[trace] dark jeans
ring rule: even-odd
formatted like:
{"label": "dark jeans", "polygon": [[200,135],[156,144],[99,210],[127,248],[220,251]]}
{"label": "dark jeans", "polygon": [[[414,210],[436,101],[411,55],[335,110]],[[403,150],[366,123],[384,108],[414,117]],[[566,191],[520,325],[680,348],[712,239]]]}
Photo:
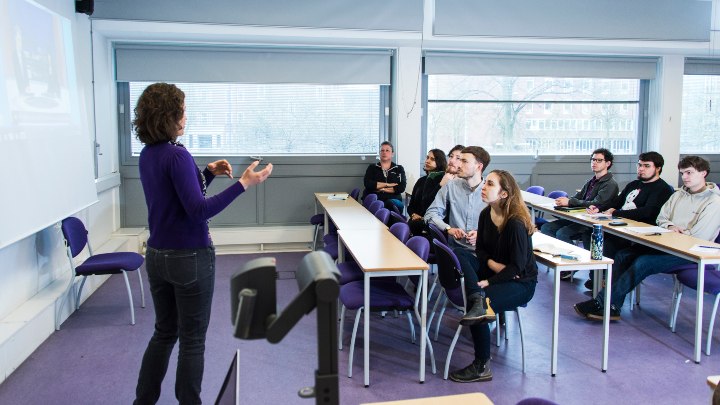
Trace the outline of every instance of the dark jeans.
{"label": "dark jeans", "polygon": [[[604,233],[603,254],[605,257],[614,258],[620,250],[626,249],[632,245],[630,241],[615,235]],[[590,240],[592,232],[589,227],[582,235],[583,244],[585,249],[590,249]],[[613,283],[618,277],[618,273],[613,270]],[[594,271],[590,271],[590,280],[594,280]]]}
{"label": "dark jeans", "polygon": [[557,220],[544,224],[540,229],[542,233],[571,244],[573,244],[573,240],[581,238],[582,232],[588,229],[587,226],[564,219],[557,219]]}
{"label": "dark jeans", "polygon": [[148,247],[145,260],[156,316],[155,331],[149,342],[143,358],[138,380],[135,404],[155,404],[159,399],[162,382],[166,373],[170,356],[178,337],[180,342],[176,374],[175,395],[180,404],[201,404],[200,396],[204,367],[204,357],[206,334],[210,318],[215,276],[215,252],[213,247],[198,249],[174,250],[158,250]]}
{"label": "dark jeans", "polygon": [[[485,294],[490,300],[490,304],[495,313],[499,314],[506,311],[511,311],[520,306],[527,304],[533,297],[537,281],[511,281],[498,284],[492,284],[485,288]],[[464,274],[465,289],[468,296],[482,290],[477,284],[479,280],[486,279],[491,274],[486,274],[486,270],[481,270],[478,260],[468,249],[454,249]],[[490,327],[488,323],[469,326],[473,340],[475,352],[475,359],[484,362],[490,358]],[[468,302],[468,309],[472,303]]]}
{"label": "dark jeans", "polygon": [[[615,305],[618,309],[622,307],[626,295],[630,292],[643,280],[650,275],[662,273],[675,267],[681,265],[691,263],[690,261],[643,246],[639,245],[634,246],[618,251],[614,258],[615,262],[613,266],[613,281],[610,300],[612,305]],[[595,298],[603,304],[606,291],[602,289]]]}

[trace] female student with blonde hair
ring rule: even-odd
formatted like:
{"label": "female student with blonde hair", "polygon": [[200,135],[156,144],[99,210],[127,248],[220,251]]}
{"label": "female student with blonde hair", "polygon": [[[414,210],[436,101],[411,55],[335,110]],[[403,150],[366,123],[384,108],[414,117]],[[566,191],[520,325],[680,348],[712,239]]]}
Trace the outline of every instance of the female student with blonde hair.
{"label": "female student with blonde hair", "polygon": [[465,287],[468,299],[468,311],[460,323],[470,327],[475,351],[475,360],[468,366],[450,374],[450,379],[457,382],[489,381],[493,378],[490,366],[490,331],[488,323],[495,320],[495,315],[487,308],[486,297],[494,311],[504,312],[525,304],[533,297],[537,280],[537,267],[534,257],[531,236],[534,230],[534,226],[528,210],[523,201],[519,187],[511,174],[503,170],[494,170],[487,175],[482,191],[482,200],[489,205],[480,213],[477,234],[475,256],[465,248],[455,250],[465,276]]}

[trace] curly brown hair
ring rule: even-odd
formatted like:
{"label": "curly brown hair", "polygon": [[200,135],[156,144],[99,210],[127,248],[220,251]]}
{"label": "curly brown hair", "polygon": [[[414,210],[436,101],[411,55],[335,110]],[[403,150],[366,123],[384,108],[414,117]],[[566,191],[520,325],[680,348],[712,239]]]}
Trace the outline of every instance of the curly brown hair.
{"label": "curly brown hair", "polygon": [[184,115],[184,105],[185,93],[173,84],[163,83],[156,83],[147,87],[140,96],[134,110],[135,118],[132,124],[136,131],[138,140],[147,145],[165,142],[174,140],[180,127],[180,122]]}

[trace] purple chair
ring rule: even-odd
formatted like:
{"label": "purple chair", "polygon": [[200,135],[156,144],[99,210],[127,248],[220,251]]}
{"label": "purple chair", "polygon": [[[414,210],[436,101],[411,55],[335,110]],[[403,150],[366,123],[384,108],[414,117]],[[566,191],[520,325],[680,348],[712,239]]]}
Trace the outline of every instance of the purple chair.
{"label": "purple chair", "polygon": [[[568,196],[567,192],[560,190],[554,190],[547,195],[547,197],[555,199],[556,198],[562,197],[566,197]],[[550,221],[546,220],[543,216],[543,213],[540,213],[535,219],[535,224],[538,229],[543,225]]]}
{"label": "purple chair", "polygon": [[[673,333],[675,332],[680,301],[682,297],[684,286],[686,286],[697,291],[698,280],[696,264],[686,264],[674,268],[667,272],[673,274],[675,282],[674,284],[672,306],[669,324]],[[713,330],[718,307],[720,300],[720,272],[717,265],[706,265],[704,272],[704,285],[703,292],[715,296],[713,308],[711,314],[706,345],[706,355],[710,356]],[[720,243],[720,234],[715,238],[715,243]]]}
{"label": "purple chair", "polygon": [[379,210],[382,208],[384,208],[384,203],[381,201],[378,200],[371,202],[367,209],[373,214],[374,214]]}
{"label": "purple chair", "polygon": [[368,209],[369,209],[370,204],[378,199],[376,194],[369,194],[365,196],[362,202],[362,205]]}
{"label": "purple chair", "polygon": [[[430,326],[436,312],[439,306],[440,310],[436,326],[435,337],[436,342],[438,337],[440,324],[448,302],[464,316],[467,306],[467,299],[464,284],[464,275],[458,259],[452,250],[447,245],[434,238],[433,243],[435,246],[438,269],[438,280],[441,287],[441,292],[433,308],[428,324]],[[456,344],[463,327],[458,322],[458,327],[451,343],[446,360],[443,379],[448,379],[450,362]],[[525,372],[525,363],[524,340],[522,330],[522,324],[519,310],[515,307],[514,312],[516,313],[520,332],[522,359],[522,371]],[[497,338],[496,345],[499,345],[500,336],[500,324],[497,327]]]}
{"label": "purple chair", "polygon": [[545,195],[544,188],[545,187],[539,186],[531,186],[527,188],[526,191],[531,193],[543,196]]}
{"label": "purple chair", "polygon": [[406,225],[408,221],[406,217],[393,211],[390,211],[390,215],[389,224],[392,225],[398,223],[406,223]]}
{"label": "purple chair", "polygon": [[396,223],[390,226],[389,231],[398,239],[403,243],[406,243],[410,237],[410,229],[408,224],[400,222],[401,223]]}
{"label": "purple chair", "polygon": [[[118,252],[98,254],[94,254],[88,239],[88,232],[80,219],[73,217],[68,217],[62,221],[62,230],[67,250],[67,254],[74,276],[83,276],[82,281],[76,295],[76,310],[79,309],[82,291],[87,277],[93,275],[100,275],[123,274],[127,290],[131,313],[131,324],[135,325],[135,318],[132,294],[126,272],[137,270],[140,284],[141,296],[141,306],[145,308],[144,288],[139,268],[143,265],[144,259],[140,254],[132,252]],[[87,245],[89,256],[82,264],[75,266],[73,259],[84,250]],[[56,331],[60,328],[59,318],[66,300],[62,299],[59,311],[56,316]],[[68,290],[74,286],[74,277],[71,278]]]}
{"label": "purple chair", "polygon": [[384,224],[387,225],[390,217],[390,211],[386,208],[380,208],[374,213],[375,217],[379,220]]}

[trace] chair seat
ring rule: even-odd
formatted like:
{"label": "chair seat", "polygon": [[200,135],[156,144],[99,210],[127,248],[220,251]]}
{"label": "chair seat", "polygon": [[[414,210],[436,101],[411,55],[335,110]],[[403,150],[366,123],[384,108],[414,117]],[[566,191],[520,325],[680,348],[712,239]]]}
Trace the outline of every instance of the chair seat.
{"label": "chair seat", "polygon": [[[715,295],[720,294],[720,272],[713,270],[708,270],[706,266],[704,278],[704,292],[710,294]],[[675,274],[679,281],[690,288],[697,289],[697,269],[694,265],[693,268],[689,268],[678,270]]]}
{"label": "chair seat", "polygon": [[318,214],[316,214],[311,217],[310,219],[310,223],[313,225],[324,225],[325,217],[326,216],[322,213]]}
{"label": "chair seat", "polygon": [[112,253],[97,254],[89,258],[80,265],[76,267],[76,275],[91,275],[114,274],[120,273],[122,270],[129,271],[137,270],[142,264],[144,260],[140,254],[132,252],[116,252]]}
{"label": "chair seat", "polygon": [[[370,302],[371,307],[370,310],[374,312],[380,311],[399,310],[409,310],[414,308],[414,298],[409,295],[401,285],[394,281],[383,281],[371,281]],[[354,281],[341,286],[339,296],[342,303],[347,309],[356,310],[364,306],[364,281]]]}
{"label": "chair seat", "polygon": [[351,282],[363,280],[364,274],[356,262],[345,262],[337,264],[338,271],[339,269],[341,276],[338,282],[341,286],[347,284]]}

